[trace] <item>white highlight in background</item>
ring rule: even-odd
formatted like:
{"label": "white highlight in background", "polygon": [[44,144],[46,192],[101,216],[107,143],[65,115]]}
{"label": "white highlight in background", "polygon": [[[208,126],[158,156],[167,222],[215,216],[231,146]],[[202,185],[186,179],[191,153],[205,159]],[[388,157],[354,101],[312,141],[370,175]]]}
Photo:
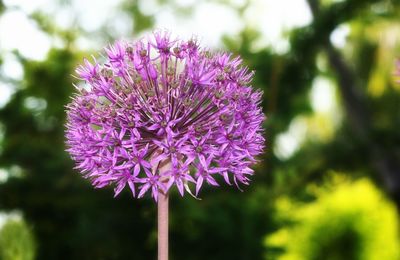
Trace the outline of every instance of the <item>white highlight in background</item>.
{"label": "white highlight in background", "polygon": [[22,79],[23,75],[23,68],[21,64],[13,54],[7,53],[2,56],[3,60],[3,62],[0,68],[1,68],[1,73],[7,78],[14,80],[18,80]]}
{"label": "white highlight in background", "polygon": [[0,82],[0,108],[4,107],[10,99],[12,95],[15,91],[15,89],[11,84]]}
{"label": "white highlight in background", "polygon": [[22,215],[21,212],[17,211],[11,211],[11,212],[4,213],[6,212],[0,212],[0,229],[2,228],[7,221],[12,220],[20,220],[22,219]]}
{"label": "white highlight in background", "polygon": [[25,14],[20,11],[11,10],[13,11],[7,11],[0,17],[0,36],[1,42],[0,49],[3,51],[7,51],[18,50],[25,58],[36,60],[43,60],[45,57],[51,46],[51,41],[49,37],[37,28],[33,22],[29,20]]}
{"label": "white highlight in background", "polygon": [[285,32],[294,28],[308,25],[312,20],[312,15],[306,0],[252,0],[244,15],[246,20],[252,28],[260,30],[261,34],[261,39],[255,43],[255,49],[264,48],[266,45],[272,47],[276,52],[281,53],[287,52],[290,46]]}
{"label": "white highlight in background", "polygon": [[[203,45],[211,47],[221,47],[221,36],[225,34],[232,35],[243,29],[243,23],[237,13],[232,9],[227,6],[221,4],[208,2],[199,2],[195,6],[193,16],[181,16],[171,7],[167,7],[160,10],[155,17],[156,21],[156,27],[169,30],[183,39],[187,39],[193,36],[197,36]],[[144,9],[146,10],[149,8],[144,5]]]}
{"label": "white highlight in background", "polygon": [[347,25],[343,24],[339,26],[331,33],[330,38],[331,43],[337,48],[344,48],[347,42],[347,39],[350,33],[350,27]]}
{"label": "white highlight in background", "polygon": [[306,137],[307,131],[307,122],[302,116],[298,116],[292,120],[287,131],[278,135],[277,135],[275,143],[273,150],[274,154],[281,160],[285,160],[290,158],[300,147],[300,146],[304,141]]}
{"label": "white highlight in background", "polygon": [[312,87],[310,94],[310,99],[311,105],[314,111],[318,113],[318,112],[323,113],[328,113],[332,111],[335,107],[335,88],[332,81],[326,78],[320,76],[315,78],[313,82]]}

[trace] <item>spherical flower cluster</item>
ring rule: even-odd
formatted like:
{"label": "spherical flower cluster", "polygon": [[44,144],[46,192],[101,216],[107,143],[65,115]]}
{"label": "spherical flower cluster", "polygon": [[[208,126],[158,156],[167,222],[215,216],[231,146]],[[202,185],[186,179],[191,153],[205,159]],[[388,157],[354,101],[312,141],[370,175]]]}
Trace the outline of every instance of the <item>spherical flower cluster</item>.
{"label": "spherical flower cluster", "polygon": [[262,125],[264,118],[260,105],[262,92],[253,90],[249,85],[253,75],[242,63],[241,58],[234,58],[228,53],[214,53],[200,48],[196,40],[183,41],[171,38],[169,32],[156,32],[150,37],[134,43],[118,42],[105,49],[105,61],[102,65],[94,59],[92,63],[87,60],[76,71],[80,79],[85,81],[83,86],[77,87],[78,92],[67,107],[66,133],[68,150],[76,164],[76,168],[98,189],[113,184],[116,196],[128,185],[134,197],[143,197],[148,190],[156,201],[159,192],[167,193],[172,186],[176,186],[182,197],[185,191],[191,194],[191,185],[194,189],[197,196],[204,183],[218,187],[218,179],[223,180],[230,185],[248,184],[253,171],[250,166],[257,161],[255,157],[263,152],[264,144]]}

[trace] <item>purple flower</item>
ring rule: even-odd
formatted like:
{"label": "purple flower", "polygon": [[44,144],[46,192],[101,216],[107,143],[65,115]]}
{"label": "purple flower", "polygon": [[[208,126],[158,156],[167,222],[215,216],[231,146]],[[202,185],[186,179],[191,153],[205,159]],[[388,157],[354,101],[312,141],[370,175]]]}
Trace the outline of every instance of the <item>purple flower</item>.
{"label": "purple flower", "polygon": [[90,179],[95,188],[101,188],[111,185],[115,188],[115,197],[126,187],[129,187],[134,197],[143,197],[148,191],[156,201],[159,192],[167,192],[175,186],[181,195],[194,189],[196,196],[205,184],[219,186],[218,182],[223,181],[230,185],[249,184],[249,179],[253,172],[250,166],[258,161],[256,157],[263,152],[264,142],[262,124],[265,119],[260,106],[262,93],[250,86],[253,75],[243,64],[239,57],[234,58],[228,53],[214,53],[200,48],[196,40],[183,41],[171,38],[169,32],[157,32],[149,39],[143,39],[135,43],[118,42],[105,49],[107,61],[102,65],[93,58],[93,64],[87,60],[76,71],[79,77],[86,82],[86,88],[78,88],[78,92],[67,107],[66,135],[68,150],[78,169],[84,177]]}

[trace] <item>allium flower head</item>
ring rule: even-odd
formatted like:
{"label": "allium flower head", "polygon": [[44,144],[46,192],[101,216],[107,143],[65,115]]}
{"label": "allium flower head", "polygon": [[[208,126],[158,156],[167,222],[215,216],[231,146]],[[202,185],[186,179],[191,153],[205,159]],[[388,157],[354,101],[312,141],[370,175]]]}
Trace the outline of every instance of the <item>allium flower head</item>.
{"label": "allium flower head", "polygon": [[185,191],[191,194],[191,188],[198,194],[204,184],[215,186],[222,180],[231,185],[249,184],[249,177],[254,173],[250,166],[256,162],[256,156],[262,153],[264,145],[262,125],[264,117],[260,107],[262,92],[252,90],[250,85],[253,75],[242,63],[241,59],[228,53],[213,53],[200,47],[195,39],[184,41],[172,38],[168,32],[157,32],[149,38],[141,40],[135,43],[117,42],[105,49],[105,63],[86,60],[76,71],[80,78],[85,81],[85,86],[77,87],[78,92],[67,107],[67,128],[66,133],[68,150],[76,164],[76,168],[98,189],[113,184],[116,196],[128,185],[134,197],[142,197],[146,192],[150,192],[156,201],[159,192],[168,192],[174,185],[183,197]]}

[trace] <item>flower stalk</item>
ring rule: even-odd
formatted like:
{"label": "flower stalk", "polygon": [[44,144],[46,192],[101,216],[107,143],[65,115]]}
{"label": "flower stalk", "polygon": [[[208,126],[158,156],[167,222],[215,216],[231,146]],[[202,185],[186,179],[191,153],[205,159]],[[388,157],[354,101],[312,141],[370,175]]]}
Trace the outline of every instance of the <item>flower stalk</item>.
{"label": "flower stalk", "polygon": [[[163,190],[159,188],[158,194],[158,198],[157,203],[158,207],[157,220],[158,226],[157,230],[158,234],[158,260],[168,260],[169,236],[169,196],[168,191]],[[162,176],[160,179],[161,184],[164,186],[169,182],[169,178],[165,175],[171,170],[171,161],[167,160],[157,164],[157,167],[153,166],[153,171],[158,172]]]}
{"label": "flower stalk", "polygon": [[165,193],[160,191],[159,193],[158,204],[158,260],[168,260],[168,246],[169,242],[168,235],[168,228],[169,222],[168,218],[169,212],[169,198],[168,193]]}

